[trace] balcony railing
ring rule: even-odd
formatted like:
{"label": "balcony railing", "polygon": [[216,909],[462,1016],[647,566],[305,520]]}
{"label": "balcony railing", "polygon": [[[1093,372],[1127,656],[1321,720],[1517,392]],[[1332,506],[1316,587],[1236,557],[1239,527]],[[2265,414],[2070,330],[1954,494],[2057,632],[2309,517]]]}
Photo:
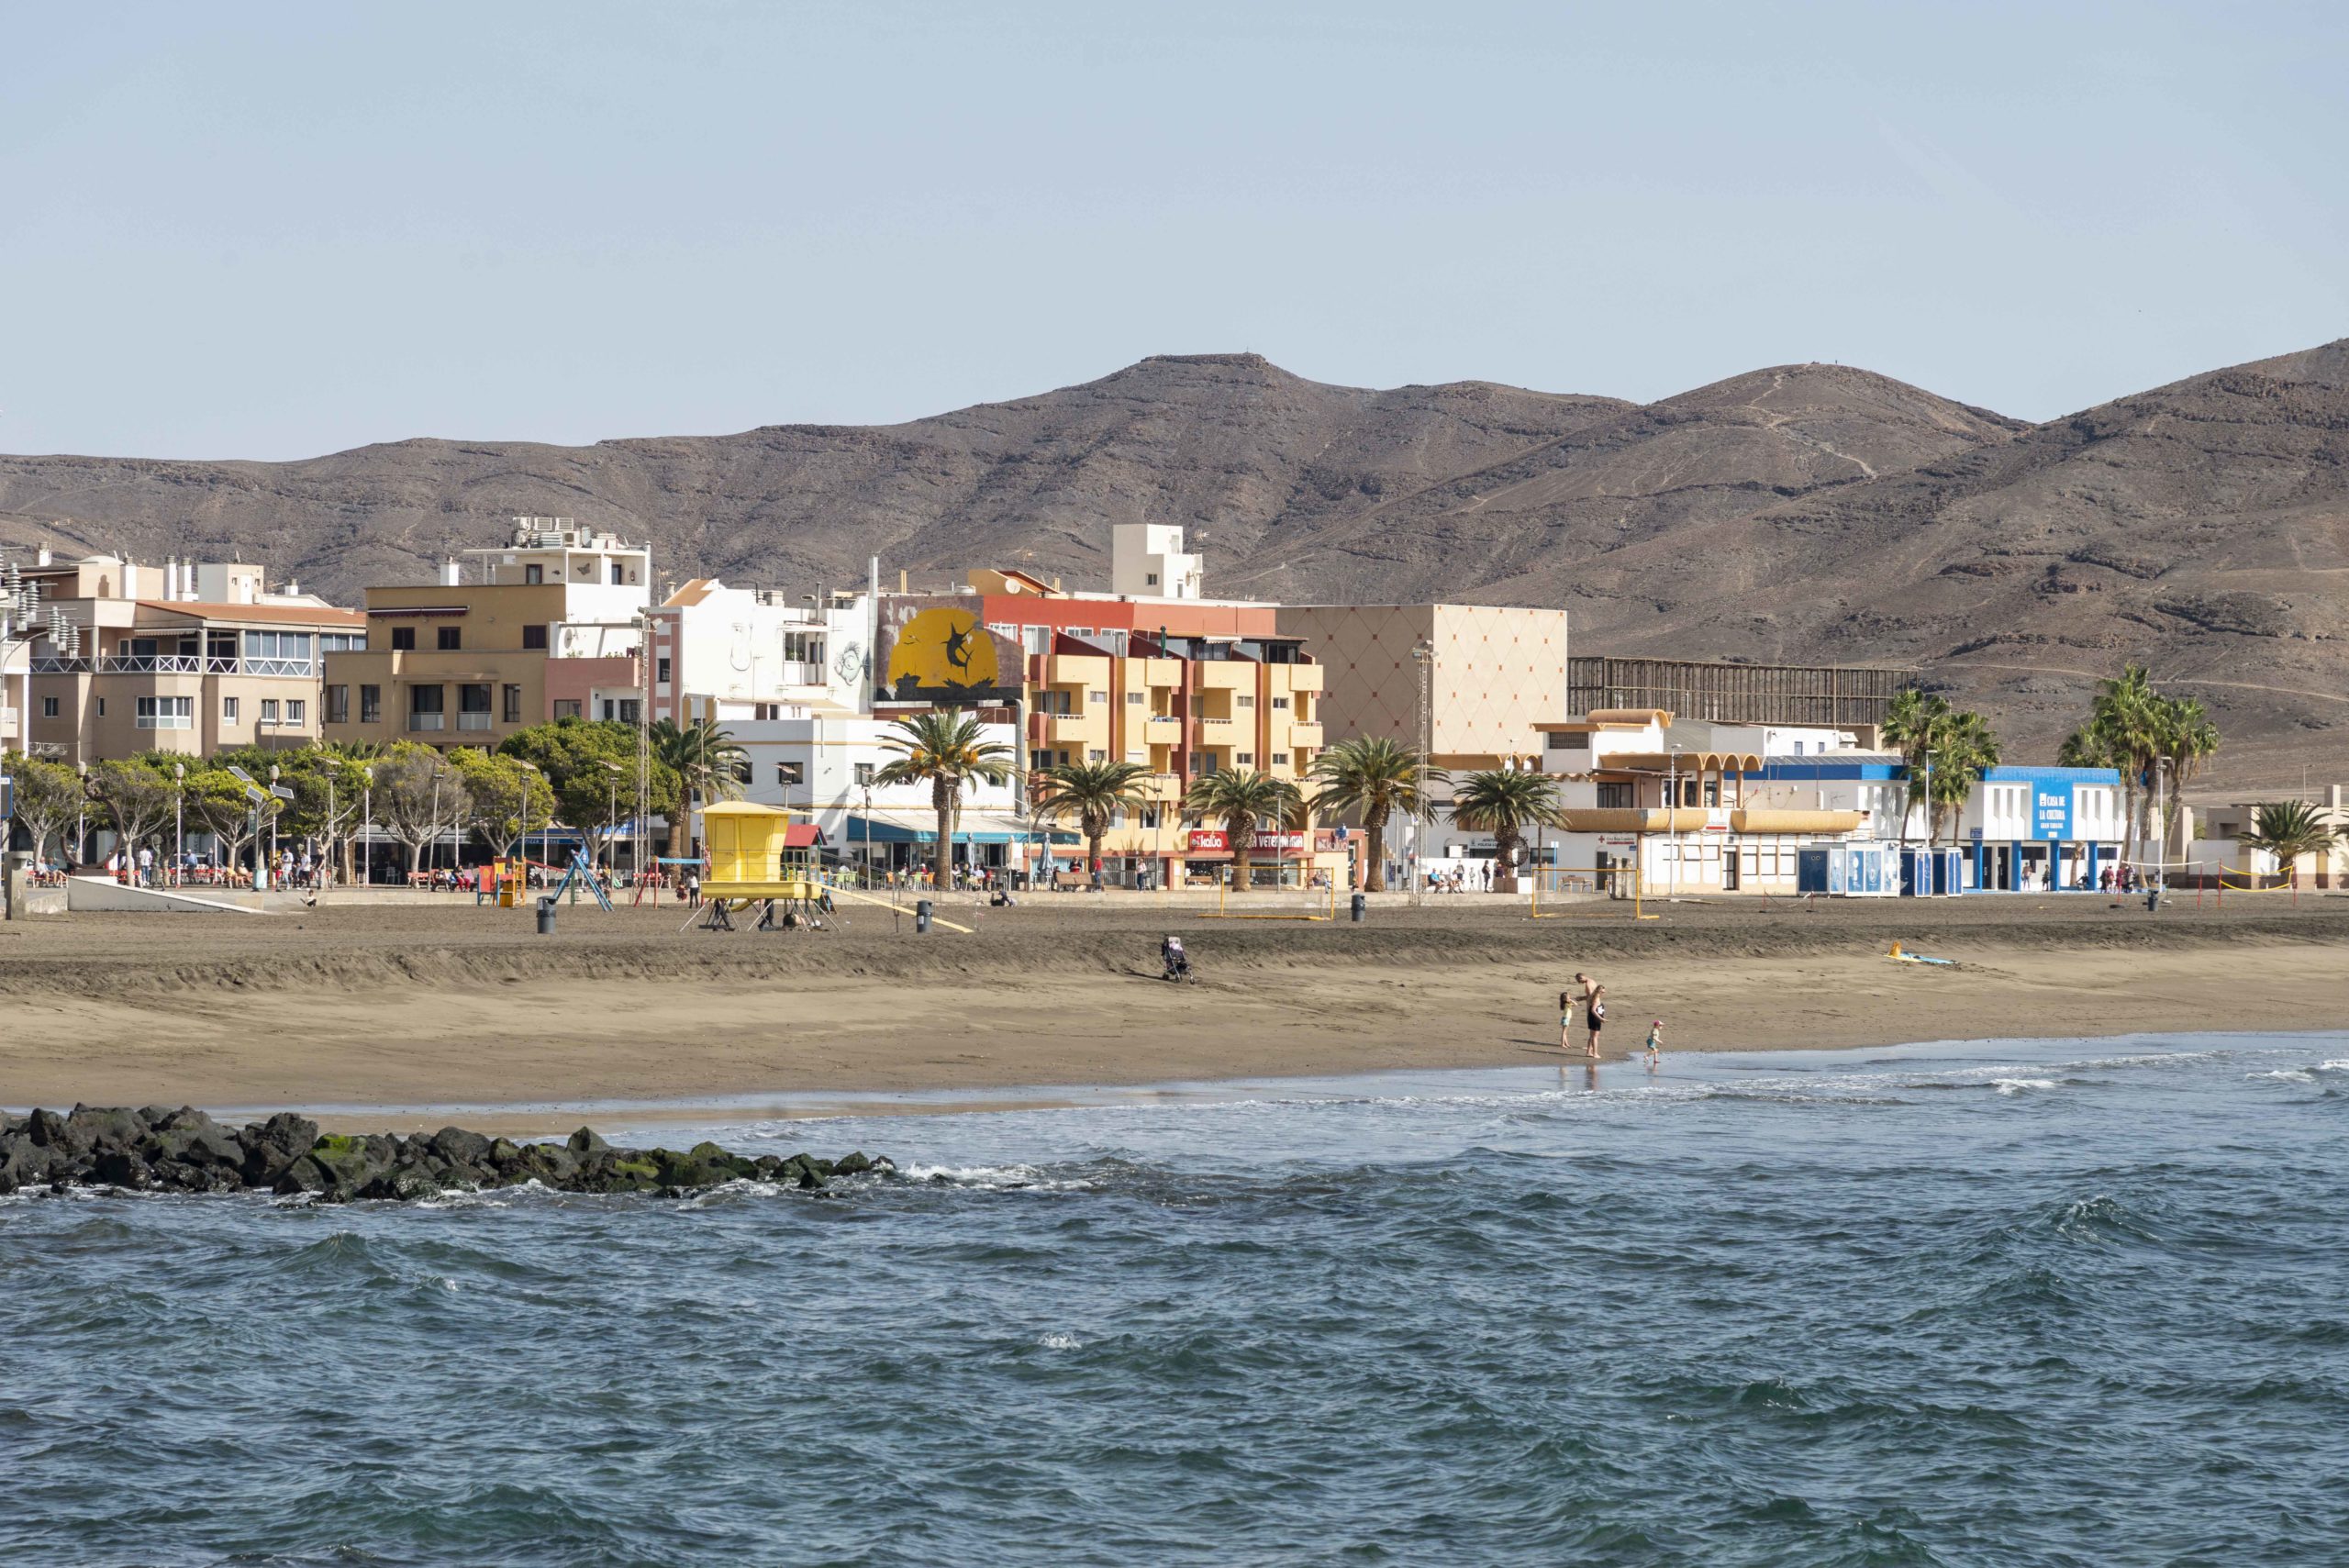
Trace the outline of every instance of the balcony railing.
{"label": "balcony railing", "polygon": [[301,659],[218,657],[179,654],[159,655],[118,655],[67,659],[52,656],[37,656],[31,662],[32,674],[176,674],[269,676],[309,678],[319,673],[316,661]]}
{"label": "balcony railing", "polygon": [[438,712],[425,713],[410,713],[407,728],[412,731],[441,731],[444,728],[445,714]]}
{"label": "balcony railing", "polygon": [[462,711],[458,717],[458,729],[467,731],[484,731],[493,728],[492,716],[489,712]]}

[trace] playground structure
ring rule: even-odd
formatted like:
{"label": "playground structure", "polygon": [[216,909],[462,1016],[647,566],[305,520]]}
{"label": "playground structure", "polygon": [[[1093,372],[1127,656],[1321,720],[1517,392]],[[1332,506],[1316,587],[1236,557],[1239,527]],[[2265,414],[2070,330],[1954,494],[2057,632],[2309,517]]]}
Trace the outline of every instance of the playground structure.
{"label": "playground structure", "polygon": [[1228,906],[1232,889],[1228,880],[1219,880],[1217,886],[1217,908],[1200,913],[1197,917],[1205,919],[1319,922],[1335,919],[1336,886],[1285,890],[1288,897],[1301,901],[1266,908],[1233,910]]}
{"label": "playground structure", "polygon": [[[1601,866],[1535,866],[1519,873],[1531,882],[1528,917],[1532,919],[1564,918],[1651,920],[1661,917],[1644,910],[1641,872],[1634,864]],[[1567,901],[1567,907],[1542,907],[1545,895],[1554,901]]]}

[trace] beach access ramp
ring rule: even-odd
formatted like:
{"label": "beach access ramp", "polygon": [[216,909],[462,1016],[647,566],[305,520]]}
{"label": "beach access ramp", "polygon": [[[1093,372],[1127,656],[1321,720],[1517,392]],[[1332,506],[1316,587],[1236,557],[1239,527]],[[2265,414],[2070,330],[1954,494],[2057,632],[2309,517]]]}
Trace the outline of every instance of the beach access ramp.
{"label": "beach access ramp", "polygon": [[219,896],[184,891],[140,887],[118,882],[107,876],[73,876],[66,878],[66,901],[68,912],[147,912],[262,916],[266,911],[251,904],[232,901],[235,895]]}

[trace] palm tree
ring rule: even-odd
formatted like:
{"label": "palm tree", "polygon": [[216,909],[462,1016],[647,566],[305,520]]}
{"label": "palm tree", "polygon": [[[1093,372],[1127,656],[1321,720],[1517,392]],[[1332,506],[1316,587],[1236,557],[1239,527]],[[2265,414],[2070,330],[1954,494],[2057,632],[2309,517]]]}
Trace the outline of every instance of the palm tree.
{"label": "palm tree", "polygon": [[1087,840],[1089,864],[1098,870],[1103,842],[1116,813],[1145,806],[1149,799],[1137,782],[1150,775],[1149,768],[1128,761],[1061,764],[1044,771],[1034,806],[1039,815],[1048,818],[1074,817]]}
{"label": "palm tree", "polygon": [[[1398,810],[1422,818],[1431,813],[1421,785],[1423,760],[1418,751],[1389,738],[1373,736],[1342,740],[1326,749],[1313,762],[1309,773],[1318,784],[1308,802],[1313,811],[1325,817],[1358,811],[1368,842],[1364,891],[1384,891],[1384,830],[1392,814]],[[1426,768],[1426,780],[1448,783],[1448,775],[1441,769]]]}
{"label": "palm tree", "polygon": [[2176,838],[2183,806],[2184,790],[2219,749],[2220,735],[2203,705],[2194,698],[2170,698],[2161,704],[2158,730],[2159,756],[2169,764],[2171,786],[2165,797],[2164,832],[2165,843]]}
{"label": "palm tree", "polygon": [[2259,805],[2254,810],[2253,830],[2239,837],[2238,843],[2245,848],[2275,854],[2279,871],[2290,873],[2297,883],[2299,859],[2303,855],[2321,854],[2330,850],[2343,829],[2326,823],[2314,806],[2302,801],[2289,800]]}
{"label": "palm tree", "polygon": [[1495,839],[1501,873],[1497,884],[1498,892],[1516,892],[1516,868],[1526,828],[1540,826],[1564,828],[1565,819],[1556,801],[1555,781],[1548,775],[1531,772],[1496,770],[1469,773],[1459,784],[1450,813],[1454,823],[1472,831],[1489,832]]}
{"label": "palm tree", "polygon": [[[1901,753],[1906,782],[1900,838],[1904,846],[1908,843],[1909,815],[1916,804],[1926,799],[1926,760],[1943,741],[1952,710],[1945,698],[1911,687],[1899,692],[1887,706],[1882,732],[1885,743]],[[1929,817],[1929,842],[1934,830]]]}
{"label": "palm tree", "polygon": [[974,781],[1001,784],[1012,776],[1015,765],[1012,749],[985,740],[984,728],[974,717],[952,709],[935,709],[895,720],[896,734],[885,737],[881,744],[897,756],[874,773],[874,783],[885,784],[930,783],[937,818],[937,853],[931,868],[937,885],[943,885],[951,876],[952,832],[964,788]]}
{"label": "palm tree", "polygon": [[1984,773],[2001,761],[2000,742],[1984,715],[1969,710],[1953,710],[1942,725],[1932,751],[1929,845],[1938,837],[1940,825],[1945,817],[1951,825],[1951,841],[1954,844],[1965,803]]}
{"label": "palm tree", "polygon": [[1261,818],[1282,828],[1302,823],[1307,808],[1304,796],[1295,783],[1252,769],[1240,768],[1217,771],[1194,779],[1184,796],[1183,807],[1188,813],[1222,821],[1234,861],[1234,885],[1243,891],[1249,886],[1250,864],[1257,824]]}
{"label": "palm tree", "polygon": [[2099,683],[2086,728],[2073,739],[2083,741],[2078,749],[2067,740],[2064,752],[2093,751],[2120,772],[2124,794],[2124,817],[2138,843],[2147,837],[2150,795],[2143,788],[2161,752],[2162,700],[2153,689],[2147,667],[2131,662],[2119,677]]}
{"label": "palm tree", "polygon": [[656,721],[650,728],[649,742],[653,759],[675,771],[685,785],[682,808],[669,826],[669,853],[673,858],[683,854],[682,843],[696,795],[703,803],[739,798],[748,773],[748,754],[714,718],[703,717],[682,728],[669,718]]}

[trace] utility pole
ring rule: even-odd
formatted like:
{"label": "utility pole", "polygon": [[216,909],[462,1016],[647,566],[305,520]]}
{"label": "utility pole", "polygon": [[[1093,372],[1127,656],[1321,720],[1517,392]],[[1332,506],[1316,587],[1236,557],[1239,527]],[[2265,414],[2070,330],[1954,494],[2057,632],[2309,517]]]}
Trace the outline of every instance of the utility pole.
{"label": "utility pole", "polygon": [[1428,814],[1426,797],[1429,762],[1432,745],[1431,678],[1436,654],[1431,641],[1422,638],[1412,649],[1412,657],[1418,667],[1418,740],[1415,787],[1421,807],[1411,815],[1412,853],[1408,870],[1410,879],[1408,903],[1414,909],[1424,906],[1426,878],[1424,870],[1425,826]]}

